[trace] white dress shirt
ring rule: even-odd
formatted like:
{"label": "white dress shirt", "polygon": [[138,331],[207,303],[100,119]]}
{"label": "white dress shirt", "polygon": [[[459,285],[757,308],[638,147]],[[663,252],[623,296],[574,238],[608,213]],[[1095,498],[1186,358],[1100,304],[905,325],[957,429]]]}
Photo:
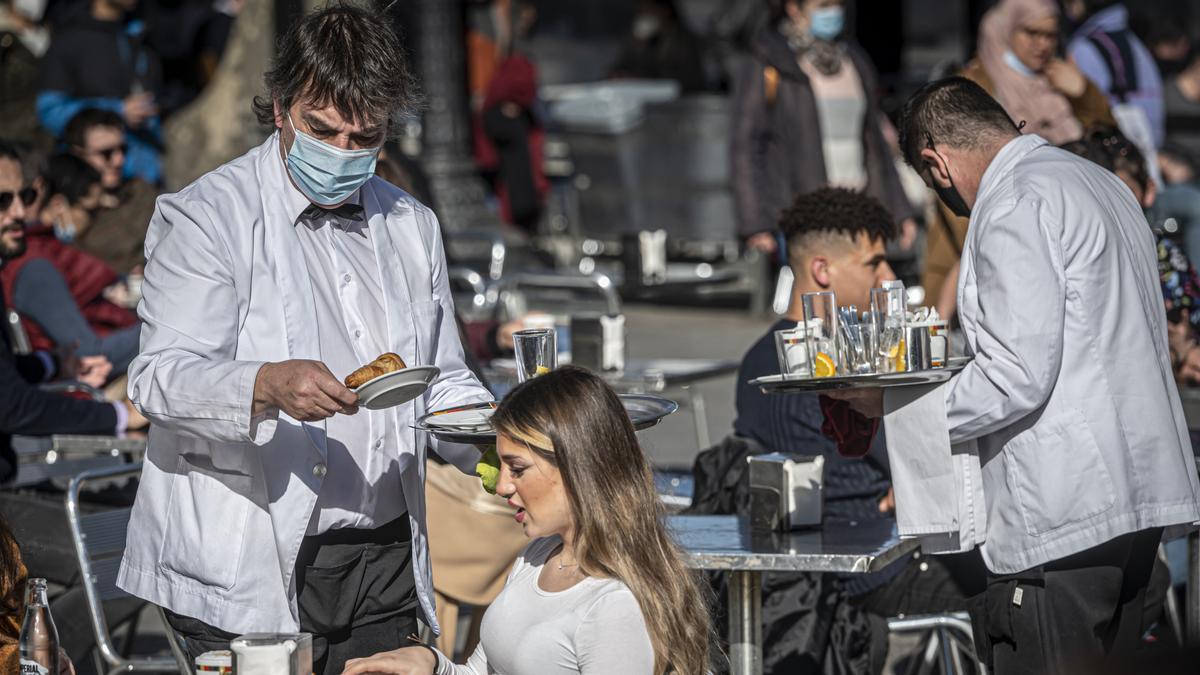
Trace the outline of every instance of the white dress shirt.
{"label": "white dress shirt", "polygon": [[[388,350],[387,318],[380,275],[369,223],[347,221],[325,214],[315,220],[301,214],[297,219],[296,230],[312,282],[321,360],[339,380]],[[399,452],[389,413],[362,408],[353,416],[337,414],[327,420],[328,456],[327,473],[318,496],[317,511],[307,533],[316,534],[343,528],[371,529],[387,523],[406,512],[399,476]],[[310,203],[297,193],[294,205],[303,211]]]}
{"label": "white dress shirt", "polygon": [[[431,211],[392,185],[373,177],[357,192],[369,238],[335,237],[334,254],[368,242],[376,260],[377,282],[365,273],[357,282],[377,286],[358,294],[348,311],[334,321],[318,306],[329,302],[324,272],[338,268],[333,257],[307,259],[305,238],[322,233],[295,223],[303,200],[287,176],[276,133],[259,146],[177,192],[159,197],[146,239],[147,262],[139,315],[143,322],[140,353],[129,368],[130,398],[153,423],[118,579],[119,586],[131,594],[232,633],[298,631],[294,568],[300,546],[313,521],[351,525],[385,517],[379,483],[396,480],[413,535],[413,573],[423,613],[436,626],[425,524],[424,481],[426,446],[445,449],[412,426],[427,411],[493,399],[466,367],[454,313],[439,225]],[[337,359],[331,370],[341,377],[359,357],[354,348],[321,341],[362,329],[376,344],[361,347],[364,362],[384,351],[396,352],[408,365],[432,365],[442,372],[425,394],[411,402],[375,413],[305,424],[278,412],[251,419],[254,385],[262,363],[298,359]],[[338,449],[346,441],[363,451],[382,436],[387,449],[366,462]],[[346,254],[347,273],[361,275],[363,256]],[[461,454],[459,467],[472,471],[478,452]],[[355,489],[345,492],[342,467],[350,469]],[[380,477],[368,490],[360,466]],[[340,440],[360,433],[366,442]],[[372,494],[375,504],[365,503],[361,494]]]}

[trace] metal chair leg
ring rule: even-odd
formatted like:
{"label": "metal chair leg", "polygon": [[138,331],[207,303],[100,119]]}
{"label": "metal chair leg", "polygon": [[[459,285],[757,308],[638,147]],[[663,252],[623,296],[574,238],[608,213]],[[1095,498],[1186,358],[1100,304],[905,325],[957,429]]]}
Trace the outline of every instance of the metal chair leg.
{"label": "metal chair leg", "polygon": [[126,623],[125,629],[126,631],[121,643],[120,652],[122,656],[128,659],[132,653],[133,644],[140,621],[140,610],[133,614]]}
{"label": "metal chair leg", "polygon": [[[1180,610],[1178,599],[1175,593],[1175,589],[1172,585],[1168,590],[1165,600],[1164,611],[1166,615],[1167,622],[1178,645],[1184,645],[1186,637],[1184,631],[1183,619]],[[1164,565],[1168,564],[1165,546],[1160,544],[1157,555],[1159,559]]]}
{"label": "metal chair leg", "polygon": [[192,672],[190,660],[187,656],[177,634],[168,622],[163,608],[156,605],[156,609],[163,626],[165,635],[173,656],[178,664],[181,675],[185,675]]}

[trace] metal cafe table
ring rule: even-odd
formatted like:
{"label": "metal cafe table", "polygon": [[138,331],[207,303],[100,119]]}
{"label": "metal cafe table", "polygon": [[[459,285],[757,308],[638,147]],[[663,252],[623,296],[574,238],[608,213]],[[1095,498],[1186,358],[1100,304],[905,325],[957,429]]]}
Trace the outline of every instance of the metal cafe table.
{"label": "metal cafe table", "polygon": [[729,594],[730,620],[729,634],[731,671],[737,675],[761,675],[763,658],[761,577],[764,572],[868,573],[877,571],[919,548],[916,540],[900,540],[893,520],[887,519],[857,522],[827,520],[820,529],[780,533],[752,531],[747,520],[731,516],[668,516],[667,524],[685,555],[685,562],[693,569],[730,571]]}

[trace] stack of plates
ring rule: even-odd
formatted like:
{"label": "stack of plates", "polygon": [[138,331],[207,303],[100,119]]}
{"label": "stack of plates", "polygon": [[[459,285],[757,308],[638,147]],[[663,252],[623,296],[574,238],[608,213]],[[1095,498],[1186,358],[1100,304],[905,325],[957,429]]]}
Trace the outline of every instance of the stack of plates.
{"label": "stack of plates", "polygon": [[485,433],[491,430],[490,418],[494,412],[494,407],[488,407],[461,409],[445,412],[427,417],[424,421],[426,426],[436,429],[460,433]]}

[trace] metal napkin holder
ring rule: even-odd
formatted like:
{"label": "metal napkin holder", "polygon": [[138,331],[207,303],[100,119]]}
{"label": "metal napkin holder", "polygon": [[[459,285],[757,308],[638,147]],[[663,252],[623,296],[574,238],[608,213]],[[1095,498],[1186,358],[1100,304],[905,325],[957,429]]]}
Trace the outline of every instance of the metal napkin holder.
{"label": "metal napkin holder", "polygon": [[783,531],[821,525],[823,510],[823,474],[825,460],[823,456],[807,456],[789,453],[772,453],[747,457],[750,501],[751,523],[752,529]]}

